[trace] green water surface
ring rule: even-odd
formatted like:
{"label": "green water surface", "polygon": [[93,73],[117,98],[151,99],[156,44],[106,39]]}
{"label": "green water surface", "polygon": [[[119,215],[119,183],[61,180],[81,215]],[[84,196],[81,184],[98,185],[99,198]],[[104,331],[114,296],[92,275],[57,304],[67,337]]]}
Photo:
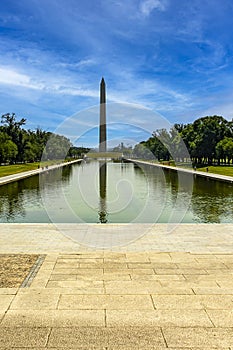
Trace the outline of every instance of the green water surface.
{"label": "green water surface", "polygon": [[233,223],[233,184],[222,182],[187,174],[178,175],[176,171],[168,170],[150,166],[137,167],[132,163],[119,163],[107,162],[106,167],[103,162],[93,161],[89,163],[70,165],[63,168],[5,185],[0,187],[0,222],[28,222],[45,223],[50,222],[79,223],[83,222],[92,223],[119,223],[140,222],[149,223],[153,222],[164,223],[171,222],[202,223]]}

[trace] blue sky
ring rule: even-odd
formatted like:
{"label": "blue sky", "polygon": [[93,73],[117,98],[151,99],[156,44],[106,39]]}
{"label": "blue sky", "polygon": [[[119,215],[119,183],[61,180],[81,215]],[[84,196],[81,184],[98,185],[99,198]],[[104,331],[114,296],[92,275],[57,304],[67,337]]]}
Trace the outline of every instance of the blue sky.
{"label": "blue sky", "polygon": [[[39,126],[44,129],[53,131],[70,116],[76,113],[82,119],[80,112],[98,104],[99,100],[99,85],[102,75],[106,80],[108,101],[138,104],[159,113],[171,123],[178,122],[188,123],[201,116],[219,114],[230,120],[233,116],[233,4],[232,0],[92,0],[0,0],[0,85],[1,113],[14,112],[20,117],[27,117],[27,126],[33,129]],[[153,127],[151,119],[147,129]]]}

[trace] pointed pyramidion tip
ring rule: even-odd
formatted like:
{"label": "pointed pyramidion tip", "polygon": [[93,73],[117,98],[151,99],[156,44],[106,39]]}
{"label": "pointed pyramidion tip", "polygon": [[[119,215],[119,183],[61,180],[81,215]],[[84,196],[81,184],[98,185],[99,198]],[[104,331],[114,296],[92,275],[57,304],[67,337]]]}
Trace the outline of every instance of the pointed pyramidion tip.
{"label": "pointed pyramidion tip", "polygon": [[101,83],[102,84],[106,83],[105,82],[104,78],[102,76]]}

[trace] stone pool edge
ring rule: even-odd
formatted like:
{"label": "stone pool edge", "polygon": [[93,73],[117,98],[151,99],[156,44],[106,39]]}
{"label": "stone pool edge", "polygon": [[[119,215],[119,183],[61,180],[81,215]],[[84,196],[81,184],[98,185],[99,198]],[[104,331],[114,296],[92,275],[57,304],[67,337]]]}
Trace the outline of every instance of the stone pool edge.
{"label": "stone pool edge", "polygon": [[[55,253],[76,253],[86,251],[146,252],[152,251],[157,252],[180,252],[215,253],[228,254],[233,253],[233,224],[229,223],[221,224],[168,224],[107,224],[103,225],[99,224],[61,224],[58,229],[55,224],[49,223],[44,223],[40,224],[34,223],[0,223],[0,253],[36,253],[40,254]],[[103,248],[98,245],[98,238],[101,234],[103,239],[110,240],[118,234],[118,245]],[[124,244],[125,235],[129,235],[136,230],[140,233],[135,239],[135,234],[129,244]],[[85,237],[93,237],[92,246],[86,244]],[[76,233],[77,240],[72,239]]]}

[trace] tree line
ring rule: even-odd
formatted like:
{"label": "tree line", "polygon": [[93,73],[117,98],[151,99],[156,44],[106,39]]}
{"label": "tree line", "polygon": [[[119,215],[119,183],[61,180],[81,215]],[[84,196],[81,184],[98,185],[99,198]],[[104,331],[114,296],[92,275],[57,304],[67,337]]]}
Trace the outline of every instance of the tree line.
{"label": "tree line", "polygon": [[[145,159],[151,159],[155,158],[161,161],[187,161],[188,157],[194,165],[233,164],[233,121],[228,121],[221,116],[208,116],[196,119],[193,123],[183,124],[175,124],[170,130],[162,129],[156,129],[146,141],[142,141],[134,147],[127,147],[122,143],[112,150],[120,152],[127,156],[133,156]],[[25,118],[17,119],[15,113],[8,113],[1,116],[0,135],[0,164],[9,164],[41,161],[43,155],[44,160],[51,159],[63,159],[67,157],[77,158],[90,151],[90,148],[74,147],[69,139],[64,136],[42,130],[40,127],[35,130],[23,129],[26,122]]]}
{"label": "tree line", "polygon": [[173,159],[175,161],[179,160],[184,161],[188,154],[192,163],[196,165],[232,164],[233,160],[233,121],[228,121],[221,116],[208,116],[196,119],[193,123],[183,124],[176,124],[169,130],[163,129],[159,129],[153,132],[151,137],[147,140],[141,142],[134,147],[133,152],[134,155],[145,159],[150,159],[154,157],[160,160],[164,160],[169,161]]}
{"label": "tree line", "polygon": [[15,113],[8,113],[3,115],[2,114],[0,129],[0,164],[11,164],[27,162],[34,162],[41,161],[43,155],[43,160],[62,159],[69,157],[77,157],[81,156],[81,153],[86,151],[86,149],[78,148],[73,146],[69,139],[64,136],[42,130],[40,127],[35,130],[27,130],[22,127],[26,124],[26,119],[22,118],[18,121]]}

